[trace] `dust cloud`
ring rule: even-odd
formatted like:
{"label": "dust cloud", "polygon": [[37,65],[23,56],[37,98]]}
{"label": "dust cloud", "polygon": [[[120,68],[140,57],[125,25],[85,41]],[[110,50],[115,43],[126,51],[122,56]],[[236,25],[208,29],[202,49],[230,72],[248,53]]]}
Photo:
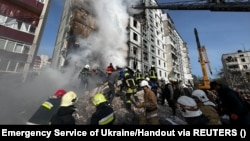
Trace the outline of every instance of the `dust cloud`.
{"label": "dust cloud", "polygon": [[103,69],[109,65],[109,63],[113,63],[114,66],[118,66],[122,67],[128,64],[126,60],[127,58],[128,46],[128,33],[127,28],[129,20],[129,14],[134,14],[139,11],[132,10],[132,6],[141,1],[135,0],[134,1],[128,0],[101,0],[97,2],[92,1],[88,0],[93,7],[95,15],[95,21],[97,28],[97,30],[85,39],[77,38],[81,49],[77,54],[73,54],[69,57],[76,58],[81,58],[77,63],[82,65],[86,64],[90,64],[90,66],[98,67]]}

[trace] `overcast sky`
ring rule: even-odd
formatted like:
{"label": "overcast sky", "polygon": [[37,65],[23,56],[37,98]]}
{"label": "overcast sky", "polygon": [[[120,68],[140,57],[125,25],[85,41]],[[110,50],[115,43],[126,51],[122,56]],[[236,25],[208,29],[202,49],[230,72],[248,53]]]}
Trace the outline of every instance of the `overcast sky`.
{"label": "overcast sky", "polygon": [[[215,77],[218,72],[222,67],[221,58],[222,54],[233,53],[238,51],[236,50],[250,50],[250,12],[213,12],[209,11],[187,10],[163,10],[169,13],[174,23],[176,29],[184,41],[187,42],[190,59],[191,63],[192,73],[199,76],[203,76],[202,75],[201,67],[198,61],[198,53],[196,41],[195,42],[194,28],[197,28],[200,41],[201,45],[205,46],[207,51],[213,73],[210,77]],[[38,54],[45,54],[51,57],[59,24],[60,14],[63,7],[63,2],[60,0],[52,0],[52,5],[47,22]],[[164,0],[159,0],[159,4],[160,3],[164,2]]]}

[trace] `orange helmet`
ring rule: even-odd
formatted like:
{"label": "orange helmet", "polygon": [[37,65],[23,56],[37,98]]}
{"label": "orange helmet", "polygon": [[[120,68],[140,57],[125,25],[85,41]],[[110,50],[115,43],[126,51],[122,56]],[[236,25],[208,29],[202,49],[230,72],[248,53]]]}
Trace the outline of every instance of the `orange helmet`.
{"label": "orange helmet", "polygon": [[68,92],[63,89],[58,89],[54,94],[54,96],[58,97],[57,98],[61,97],[65,94],[67,93],[65,92]]}

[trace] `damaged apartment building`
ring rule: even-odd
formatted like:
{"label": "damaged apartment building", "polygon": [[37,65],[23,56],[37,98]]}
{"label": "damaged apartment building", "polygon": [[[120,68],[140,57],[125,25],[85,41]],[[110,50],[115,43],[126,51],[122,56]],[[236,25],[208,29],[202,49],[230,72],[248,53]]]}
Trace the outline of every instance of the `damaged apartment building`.
{"label": "damaged apartment building", "polygon": [[26,80],[30,73],[29,71],[33,64],[32,64],[36,56],[40,42],[42,33],[45,23],[46,18],[48,13],[49,0],[0,0],[0,61],[0,75],[7,75],[11,74],[12,76],[16,76],[22,80]]}
{"label": "damaged apartment building", "polygon": [[96,28],[96,26],[93,19],[93,14],[89,12],[92,11],[86,2],[85,3],[80,0],[72,0],[68,1],[65,1],[65,4],[58,32],[52,59],[52,67],[55,68],[61,68],[67,65],[68,63],[67,57],[70,52],[72,52],[78,48],[79,48],[79,44],[77,41],[77,37],[84,38],[85,38],[91,34]]}
{"label": "damaged apartment building", "polygon": [[[129,15],[127,28],[128,34],[127,48],[128,46],[126,62],[128,66],[134,70],[139,70],[144,73],[148,71],[153,64],[155,66],[158,74],[158,79],[167,79],[171,77],[171,79],[180,80],[184,82],[188,82],[188,80],[193,80],[191,70],[187,44],[183,40],[175,28],[171,17],[161,9],[146,9],[141,12],[130,16]],[[98,29],[95,19],[96,15],[91,6],[91,1],[83,0],[72,0],[68,1],[65,1],[64,8],[59,28],[55,46],[52,59],[52,67],[55,68],[60,69],[67,65],[70,58],[68,56],[70,52],[73,52],[79,48],[79,43],[77,38],[86,38]],[[144,5],[157,5],[157,0],[143,0],[141,4]]]}

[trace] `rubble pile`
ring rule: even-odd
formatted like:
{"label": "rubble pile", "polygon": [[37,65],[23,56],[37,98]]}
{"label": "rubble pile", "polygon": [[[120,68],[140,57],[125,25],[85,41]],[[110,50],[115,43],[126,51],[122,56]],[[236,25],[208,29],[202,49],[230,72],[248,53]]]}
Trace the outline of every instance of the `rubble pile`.
{"label": "rubble pile", "polygon": [[[90,119],[92,115],[95,111],[95,107],[94,106],[91,102],[91,97],[95,94],[100,92],[103,93],[108,87],[107,85],[103,85],[96,88],[91,91],[88,91],[80,95],[79,94],[79,99],[76,105],[76,106],[78,110],[77,112],[78,116],[76,117],[77,121],[76,123],[80,125],[87,125],[90,123]],[[132,105],[132,110],[127,110],[124,104],[123,97],[119,95],[115,96],[112,102],[112,106],[114,110],[116,115],[116,119],[114,123],[116,125],[138,125],[139,120],[138,119],[137,110],[139,110]],[[168,105],[164,104],[166,105],[158,105],[159,111],[160,122],[161,124],[170,125],[182,125],[187,123],[184,120],[181,116],[178,110],[177,111],[177,116],[173,117],[171,109]]]}

